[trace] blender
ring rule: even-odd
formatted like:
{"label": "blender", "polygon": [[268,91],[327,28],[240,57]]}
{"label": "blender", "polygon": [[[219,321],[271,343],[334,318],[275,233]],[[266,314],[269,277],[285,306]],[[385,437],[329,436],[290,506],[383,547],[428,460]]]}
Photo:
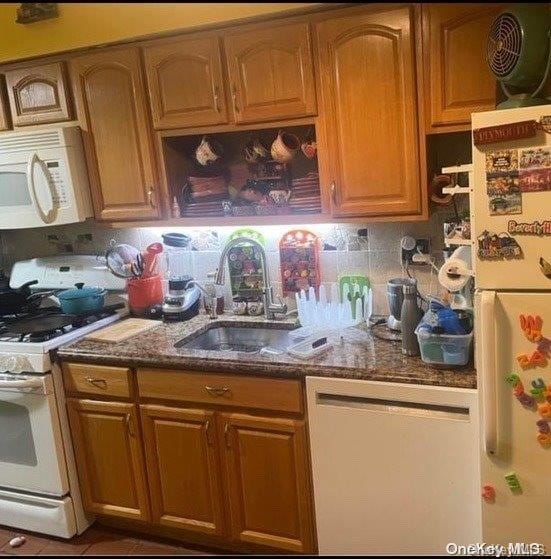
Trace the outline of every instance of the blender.
{"label": "blender", "polygon": [[166,278],[168,282],[168,287],[162,308],[163,318],[168,321],[179,321],[188,320],[199,313],[201,289],[193,282],[193,278],[186,272],[189,266],[190,238],[186,235],[178,233],[168,233],[162,235],[167,267],[166,272]]}

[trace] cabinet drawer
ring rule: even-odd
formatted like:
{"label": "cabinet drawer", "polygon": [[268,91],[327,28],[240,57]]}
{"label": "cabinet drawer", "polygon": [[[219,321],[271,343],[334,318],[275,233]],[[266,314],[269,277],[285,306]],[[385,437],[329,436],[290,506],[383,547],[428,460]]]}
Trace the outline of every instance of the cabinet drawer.
{"label": "cabinet drawer", "polygon": [[214,374],[189,371],[141,369],[137,371],[138,386],[140,397],[167,400],[217,404],[227,406],[236,406],[296,413],[301,413],[303,409],[302,398],[302,389],[300,380],[250,377],[238,375]]}
{"label": "cabinet drawer", "polygon": [[74,393],[128,398],[132,397],[131,371],[127,368],[71,363],[63,363],[63,370],[64,384],[68,393]]}

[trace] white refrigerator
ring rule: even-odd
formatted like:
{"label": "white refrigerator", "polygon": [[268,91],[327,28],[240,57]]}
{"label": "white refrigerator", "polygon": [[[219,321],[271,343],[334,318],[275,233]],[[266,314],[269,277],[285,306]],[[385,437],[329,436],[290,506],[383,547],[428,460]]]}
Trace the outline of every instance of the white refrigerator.
{"label": "white refrigerator", "polygon": [[480,457],[482,524],[482,541],[494,544],[541,543],[551,553],[551,164],[551,105],[472,114],[474,187],[471,198],[473,257],[475,272],[476,366],[478,374],[481,421]]}

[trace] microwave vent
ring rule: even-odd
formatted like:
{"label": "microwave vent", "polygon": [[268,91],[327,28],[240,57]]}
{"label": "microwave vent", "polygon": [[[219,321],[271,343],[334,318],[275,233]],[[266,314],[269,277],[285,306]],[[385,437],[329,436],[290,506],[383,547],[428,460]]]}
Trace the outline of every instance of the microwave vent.
{"label": "microwave vent", "polygon": [[27,133],[21,133],[4,135],[0,135],[0,154],[5,153],[10,153],[35,149],[53,148],[63,146],[65,142],[61,132],[58,128],[57,130],[39,131],[35,131]]}

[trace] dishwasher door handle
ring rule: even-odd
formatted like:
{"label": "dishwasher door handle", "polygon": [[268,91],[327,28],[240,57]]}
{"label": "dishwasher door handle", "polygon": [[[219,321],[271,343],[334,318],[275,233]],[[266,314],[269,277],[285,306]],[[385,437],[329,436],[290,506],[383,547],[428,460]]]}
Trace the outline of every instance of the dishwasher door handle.
{"label": "dishwasher door handle", "polygon": [[417,402],[376,398],[316,392],[316,404],[321,406],[353,408],[382,413],[415,415],[426,417],[450,418],[468,421],[470,417],[470,411],[467,407],[442,404],[421,403]]}

